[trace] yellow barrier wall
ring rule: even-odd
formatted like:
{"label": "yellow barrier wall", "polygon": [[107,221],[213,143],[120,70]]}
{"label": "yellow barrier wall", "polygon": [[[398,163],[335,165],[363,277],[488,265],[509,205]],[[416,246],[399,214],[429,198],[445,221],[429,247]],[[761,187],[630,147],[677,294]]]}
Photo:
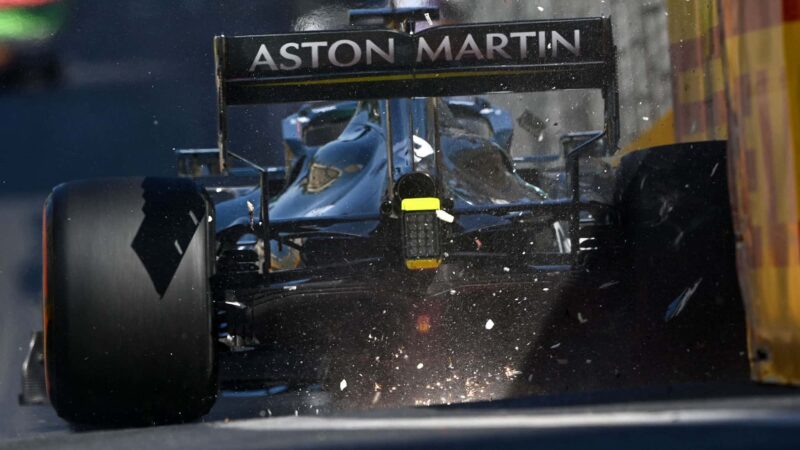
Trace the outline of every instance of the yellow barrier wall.
{"label": "yellow barrier wall", "polygon": [[688,142],[708,140],[727,140],[727,112],[725,96],[725,83],[722,60],[722,37],[718,2],[713,0],[705,1],[668,0],[667,6],[669,11],[668,30],[670,38],[670,55],[673,72],[673,94],[675,138],[677,142]]}
{"label": "yellow barrier wall", "polygon": [[737,265],[747,314],[749,347],[752,377],[757,381],[800,384],[800,247],[798,214],[800,157],[800,0],[668,0],[670,49],[673,70],[674,138],[676,142],[728,139],[730,189],[737,240]]}
{"label": "yellow barrier wall", "polygon": [[800,94],[800,24],[798,0],[768,1],[721,1],[727,88],[730,110],[729,121],[729,167],[732,201],[737,239],[737,266],[746,306],[752,377],[756,380],[783,383],[800,383],[800,243],[798,239],[798,146]]}

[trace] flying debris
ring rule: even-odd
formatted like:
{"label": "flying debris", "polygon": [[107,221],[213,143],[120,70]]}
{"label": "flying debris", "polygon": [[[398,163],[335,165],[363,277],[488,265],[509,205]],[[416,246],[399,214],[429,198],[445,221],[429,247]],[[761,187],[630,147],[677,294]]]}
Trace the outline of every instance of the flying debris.
{"label": "flying debris", "polygon": [[688,302],[699,286],[703,279],[701,276],[692,286],[687,288],[668,306],[664,320],[667,322],[676,317],[682,312]]}

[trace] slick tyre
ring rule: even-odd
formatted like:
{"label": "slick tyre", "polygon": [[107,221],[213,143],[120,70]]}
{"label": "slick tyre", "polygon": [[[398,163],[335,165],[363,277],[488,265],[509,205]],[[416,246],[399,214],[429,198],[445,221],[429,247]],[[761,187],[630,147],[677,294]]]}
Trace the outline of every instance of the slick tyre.
{"label": "slick tyre", "polygon": [[214,230],[210,217],[213,208],[202,191],[188,179],[122,178],[73,182],[56,187],[44,205],[43,303],[45,362],[48,395],[59,416],[71,422],[96,425],[169,423],[193,420],[207,413],[218,395],[209,281],[213,266]]}

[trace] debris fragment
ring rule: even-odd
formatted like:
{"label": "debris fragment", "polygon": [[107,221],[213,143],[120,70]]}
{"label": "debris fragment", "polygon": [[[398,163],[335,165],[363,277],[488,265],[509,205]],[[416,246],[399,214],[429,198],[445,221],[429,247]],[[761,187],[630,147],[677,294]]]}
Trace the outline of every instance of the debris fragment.
{"label": "debris fragment", "polygon": [[703,279],[701,276],[692,286],[687,288],[668,306],[664,319],[666,323],[680,314],[685,307],[691,297],[699,286]]}
{"label": "debris fragment", "polygon": [[584,324],[588,322],[588,319],[584,318],[580,312],[579,313],[578,311],[577,316],[579,323]]}
{"label": "debris fragment", "polygon": [[551,349],[555,349],[560,347],[561,345],[561,343],[557,343],[553,345],[549,348]]}
{"label": "debris fragment", "polygon": [[503,267],[503,271],[506,273],[510,272],[510,268],[508,267]]}
{"label": "debris fragment", "polygon": [[346,389],[348,385],[346,379],[342,379],[340,383],[340,391],[342,391]]}
{"label": "debris fragment", "polygon": [[418,363],[416,367],[418,370],[423,368],[424,366],[425,365],[421,362],[419,363]]}
{"label": "debris fragment", "polygon": [[428,25],[433,26],[434,24],[431,17],[430,13],[426,12],[425,14],[424,12],[424,16],[428,24]]}
{"label": "debris fragment", "polygon": [[485,324],[485,329],[487,330],[491,330],[494,326],[495,325],[492,319],[488,319],[486,323]]}
{"label": "debris fragment", "polygon": [[251,202],[248,200],[246,203],[248,211],[249,217],[249,224],[251,229],[254,229],[254,217],[255,205]]}
{"label": "debris fragment", "polygon": [[449,223],[453,223],[454,221],[454,216],[443,210],[440,209],[435,212],[437,218],[445,222]]}
{"label": "debris fragment", "polygon": [[713,168],[710,174],[710,177],[713,177],[718,169],[719,163],[716,163]]}
{"label": "debris fragment", "polygon": [[680,243],[684,235],[684,231],[680,231],[678,235],[676,237],[673,242],[673,246],[678,246]]}
{"label": "debris fragment", "polygon": [[606,289],[615,285],[619,284],[619,281],[613,280],[615,281],[610,281],[603,284],[598,287],[598,289],[603,290],[601,289]]}
{"label": "debris fragment", "polygon": [[284,288],[282,289],[289,291],[293,291],[297,290],[297,286],[296,285],[292,285],[290,286],[284,286]]}
{"label": "debris fragment", "polygon": [[545,11],[543,10],[545,9],[541,6],[537,6],[537,9],[541,12]]}

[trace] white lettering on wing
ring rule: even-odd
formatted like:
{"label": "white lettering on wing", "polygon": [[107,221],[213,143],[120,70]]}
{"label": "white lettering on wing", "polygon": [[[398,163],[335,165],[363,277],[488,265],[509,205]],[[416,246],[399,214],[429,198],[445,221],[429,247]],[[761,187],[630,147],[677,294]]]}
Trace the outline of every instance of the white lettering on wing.
{"label": "white lettering on wing", "polygon": [[257,68],[263,65],[269,66],[271,70],[278,70],[276,65],[265,44],[262,44],[259,49],[249,70],[250,72],[254,72]]}
{"label": "white lettering on wing", "polygon": [[[501,33],[488,33],[486,36],[486,58],[493,61],[495,53],[497,53],[505,59],[511,59],[511,57],[504,49],[509,43],[509,37]],[[495,42],[499,39],[499,43]]]}
{"label": "white lettering on wing", "polygon": [[383,51],[379,46],[369,39],[366,40],[366,61],[369,66],[373,63],[373,54],[376,54],[382,58],[387,62],[391,63],[395,63],[395,38],[389,38],[387,51]]}
{"label": "white lettering on wing", "polygon": [[293,65],[289,65],[282,63],[280,65],[280,69],[286,71],[294,70],[298,68],[302,65],[302,59],[298,55],[290,53],[288,50],[290,48],[299,49],[299,44],[290,42],[285,44],[281,47],[280,53],[281,57],[287,60],[292,61]]}
{"label": "white lettering on wing", "polygon": [[[418,36],[414,39],[417,64],[471,60],[475,61],[520,60],[555,58],[571,55],[581,56],[581,29],[573,29],[571,39],[567,38],[568,32],[548,31],[474,32],[455,37],[441,33],[433,36]],[[322,67],[346,68],[364,64],[368,66],[381,63],[396,64],[396,36],[377,42],[366,37],[362,39],[341,39],[333,41],[284,42],[278,47],[268,48],[267,44],[260,44],[248,72],[260,70],[291,71],[305,67],[315,69]],[[400,61],[401,64],[414,65],[409,61]]]}
{"label": "white lettering on wing", "polygon": [[[359,63],[362,57],[362,51],[359,45],[355,42],[351,40],[339,40],[329,47],[328,58],[332,65],[339,67],[350,67]],[[353,52],[352,60],[346,62],[342,62],[337,55],[337,50],[345,45],[350,47]]]}
{"label": "white lettering on wing", "polygon": [[467,36],[459,52],[456,57],[456,61],[460,61],[464,56],[468,54],[473,56],[476,60],[481,60],[485,59],[484,55],[481,52],[474,38],[470,32]]}
{"label": "white lettering on wing", "polygon": [[528,59],[528,38],[536,38],[537,33],[534,31],[527,32],[512,32],[509,36],[513,39],[519,39],[519,44],[521,59]]}
{"label": "white lettering on wing", "polygon": [[572,44],[567,41],[562,35],[555,31],[552,32],[552,56],[557,58],[558,54],[558,47],[560,43],[562,45],[571,53],[576,56],[580,56],[580,30],[575,29],[574,32],[574,40]]}
{"label": "white lettering on wing", "polygon": [[445,36],[437,48],[435,52],[432,49],[424,37],[420,37],[418,42],[417,63],[422,62],[423,58],[423,53],[427,55],[430,61],[434,61],[438,60],[441,54],[444,54],[446,61],[453,61],[452,50],[449,36]]}
{"label": "white lettering on wing", "polygon": [[311,49],[311,56],[312,68],[318,68],[320,64],[319,59],[319,49],[323,47],[327,47],[328,43],[327,41],[315,41],[313,42],[306,42],[301,44],[301,47]]}

